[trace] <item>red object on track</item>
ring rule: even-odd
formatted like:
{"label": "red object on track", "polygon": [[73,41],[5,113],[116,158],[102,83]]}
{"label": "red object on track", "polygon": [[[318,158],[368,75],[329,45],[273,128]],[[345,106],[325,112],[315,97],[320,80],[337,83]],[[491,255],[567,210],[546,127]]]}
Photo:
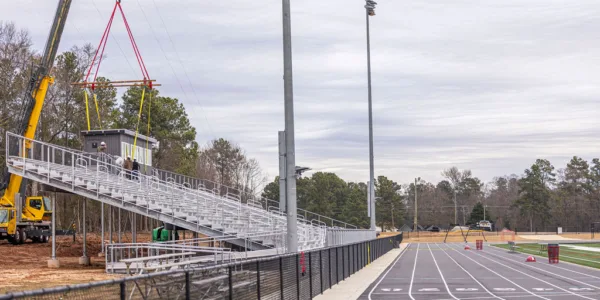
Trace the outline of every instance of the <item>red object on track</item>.
{"label": "red object on track", "polygon": [[471,250],[470,246],[469,245],[465,245],[464,250]]}
{"label": "red object on track", "polygon": [[526,262],[536,262],[536,258],[533,256],[528,256],[526,260]]}
{"label": "red object on track", "polygon": [[476,240],[476,250],[483,250],[483,240]]}
{"label": "red object on track", "polygon": [[559,263],[559,244],[549,244],[547,248],[548,255],[549,261],[550,264],[554,264]]}

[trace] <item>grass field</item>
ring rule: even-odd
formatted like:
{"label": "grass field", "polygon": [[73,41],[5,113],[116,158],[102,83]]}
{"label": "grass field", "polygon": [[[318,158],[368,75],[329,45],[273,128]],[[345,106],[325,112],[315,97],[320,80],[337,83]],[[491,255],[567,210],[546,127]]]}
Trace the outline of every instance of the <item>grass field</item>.
{"label": "grass field", "polygon": [[[569,244],[560,244],[559,257],[560,261],[565,261],[591,267],[600,269],[600,243]],[[517,243],[518,248],[516,250],[523,253],[538,255],[545,257],[547,257],[547,251],[540,252],[540,244],[534,243]],[[508,244],[498,244],[494,246],[506,249],[510,249]],[[598,249],[597,251],[593,251],[592,249]]]}

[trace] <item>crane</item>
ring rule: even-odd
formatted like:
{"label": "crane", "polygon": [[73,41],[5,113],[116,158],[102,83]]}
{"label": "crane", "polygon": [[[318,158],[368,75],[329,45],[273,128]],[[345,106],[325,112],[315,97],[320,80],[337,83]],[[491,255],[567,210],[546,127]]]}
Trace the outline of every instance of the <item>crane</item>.
{"label": "crane", "polygon": [[[27,197],[23,206],[16,199],[15,194],[24,195],[26,181],[19,175],[12,174],[4,177],[4,182],[0,184],[0,191],[5,190],[0,200],[0,239],[7,239],[14,244],[20,244],[29,238],[38,242],[48,242],[51,212],[50,202],[47,198],[38,196]],[[59,0],[54,19],[43,54],[42,60],[32,73],[25,92],[24,103],[18,119],[18,133],[22,135],[27,139],[33,139],[35,135],[47,92],[50,85],[54,83],[54,78],[50,74],[58,49],[72,0]],[[24,146],[24,156],[31,150],[31,144],[26,142]]]}

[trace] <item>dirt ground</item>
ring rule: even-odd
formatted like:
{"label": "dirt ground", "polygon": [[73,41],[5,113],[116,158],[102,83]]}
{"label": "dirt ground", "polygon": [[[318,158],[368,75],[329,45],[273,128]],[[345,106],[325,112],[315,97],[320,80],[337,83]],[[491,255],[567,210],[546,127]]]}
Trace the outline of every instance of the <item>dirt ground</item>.
{"label": "dirt ground", "polygon": [[[51,242],[45,244],[28,242],[22,245],[12,245],[5,241],[0,241],[0,253],[3,259],[0,265],[0,283],[0,294],[10,292],[28,290],[80,283],[118,278],[120,276],[105,273],[105,257],[97,257],[101,250],[101,243],[100,234],[87,234],[87,253],[91,260],[91,266],[82,266],[78,264],[78,259],[82,256],[83,244],[81,235],[77,236],[74,243],[72,236],[65,236],[57,237],[57,257],[60,262],[60,269],[49,269],[46,262],[51,256]],[[151,237],[150,233],[138,233],[137,238],[138,242],[150,241]],[[122,242],[129,242],[132,235],[128,233],[123,235]],[[118,236],[113,233],[113,239]]]}

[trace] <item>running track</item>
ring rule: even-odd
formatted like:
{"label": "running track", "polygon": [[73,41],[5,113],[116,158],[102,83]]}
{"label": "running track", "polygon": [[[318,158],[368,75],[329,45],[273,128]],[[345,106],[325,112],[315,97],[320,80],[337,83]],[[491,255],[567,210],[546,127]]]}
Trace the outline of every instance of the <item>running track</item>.
{"label": "running track", "polygon": [[518,300],[541,299],[553,300],[564,299],[600,299],[600,271],[565,263],[549,265],[547,260],[540,259],[536,263],[525,263],[527,255],[510,253],[506,250],[486,245],[482,251],[475,250],[475,245],[470,245],[473,250],[463,250],[464,244],[422,243],[409,245],[388,268],[361,296],[360,300],[423,299],[497,299]]}

